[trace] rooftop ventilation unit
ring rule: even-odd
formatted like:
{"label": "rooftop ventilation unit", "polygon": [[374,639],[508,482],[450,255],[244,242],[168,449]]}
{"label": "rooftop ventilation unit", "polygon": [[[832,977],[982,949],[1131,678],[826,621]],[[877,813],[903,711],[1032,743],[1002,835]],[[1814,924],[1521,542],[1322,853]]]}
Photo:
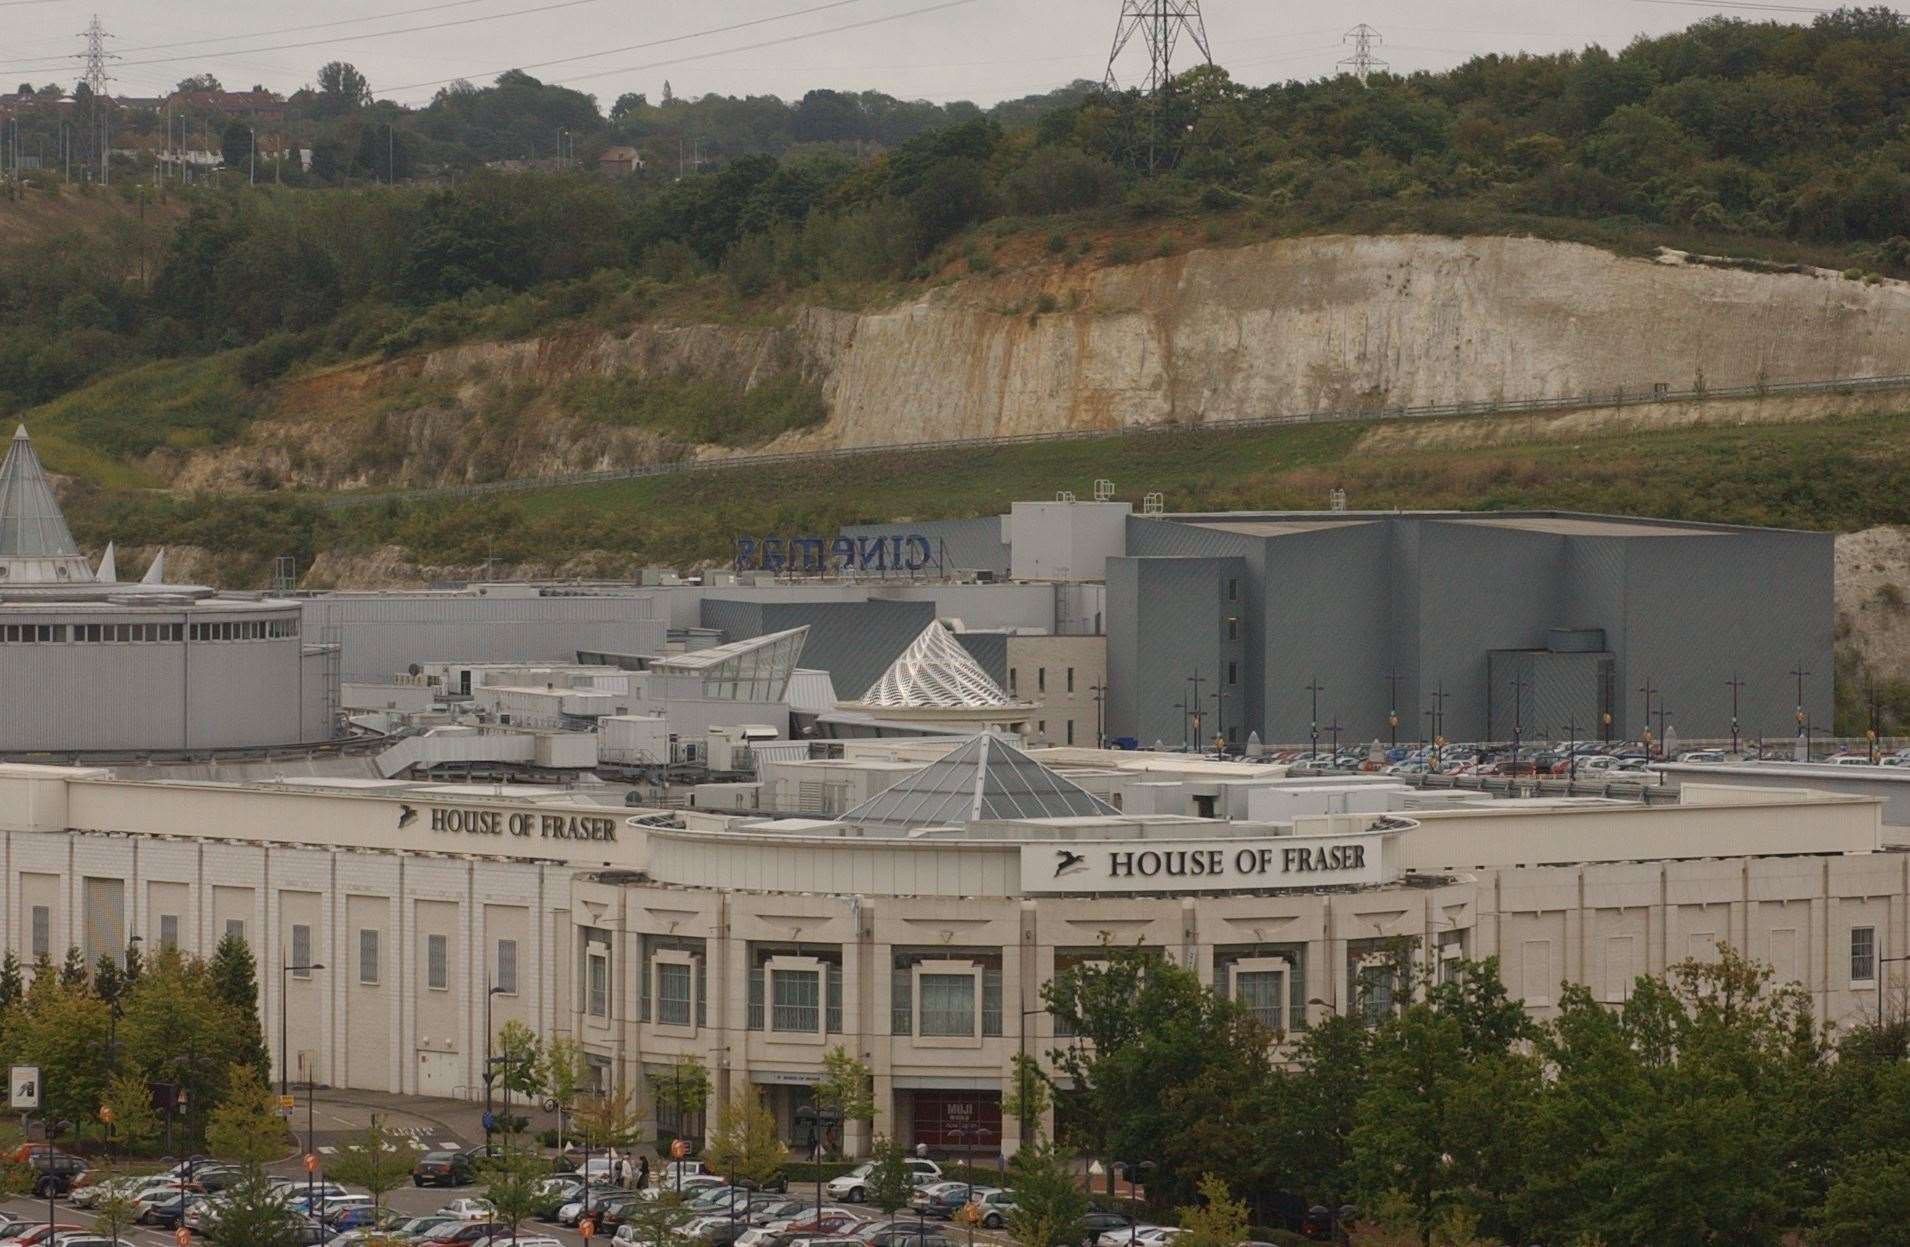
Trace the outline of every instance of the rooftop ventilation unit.
{"label": "rooftop ventilation unit", "polygon": [[1329,496],[1329,510],[1336,512],[1344,512],[1347,508],[1347,496],[1345,490],[1337,488],[1330,491]]}
{"label": "rooftop ventilation unit", "polygon": [[1096,502],[1107,502],[1113,498],[1115,491],[1114,483],[1107,479],[1096,479],[1093,484],[1093,497]]}
{"label": "rooftop ventilation unit", "polygon": [[1164,514],[1164,493],[1157,491],[1144,494],[1143,505],[1143,514],[1152,515]]}
{"label": "rooftop ventilation unit", "polygon": [[1061,490],[1057,491],[1055,500],[1059,502],[1072,503],[1076,501],[1076,495],[1071,490]]}

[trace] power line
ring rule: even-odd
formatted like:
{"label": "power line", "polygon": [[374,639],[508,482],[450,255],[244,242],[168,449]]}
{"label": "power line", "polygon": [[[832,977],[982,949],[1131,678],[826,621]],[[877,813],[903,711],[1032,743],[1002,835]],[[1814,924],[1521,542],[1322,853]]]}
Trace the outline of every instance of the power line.
{"label": "power line", "polygon": [[[633,73],[707,60],[740,52],[758,50],[873,26],[973,4],[979,0],[944,0],[944,2],[908,11],[732,47],[639,64],[589,72],[552,80],[557,85],[617,74]],[[481,75],[465,75],[459,77],[395,88],[393,92],[446,84]],[[535,68],[560,62],[544,62],[516,68]],[[565,58],[574,61],[598,54]],[[697,36],[676,36],[680,40]]]}
{"label": "power line", "polygon": [[[629,45],[561,58],[508,67],[524,70],[537,69],[682,42],[808,15],[864,2],[864,0],[829,0],[824,3],[775,15]],[[496,70],[392,87],[392,93],[445,85],[470,78],[494,77],[507,70]]]}
{"label": "power line", "polygon": [[1723,9],[1769,12],[1821,14],[1832,13],[1833,9],[1772,3],[1760,3],[1753,0],[1634,0],[1634,2],[1685,7],[1695,7],[1714,10]]}
{"label": "power line", "polygon": [[[502,13],[408,27],[387,31],[377,31],[330,38],[235,50],[230,55],[238,56],[304,48],[440,30],[571,8],[601,2],[601,0],[559,0],[549,3]],[[203,58],[204,53],[195,53],[169,57],[125,61],[126,66],[170,64]],[[15,65],[0,65],[0,70],[11,69]]]}

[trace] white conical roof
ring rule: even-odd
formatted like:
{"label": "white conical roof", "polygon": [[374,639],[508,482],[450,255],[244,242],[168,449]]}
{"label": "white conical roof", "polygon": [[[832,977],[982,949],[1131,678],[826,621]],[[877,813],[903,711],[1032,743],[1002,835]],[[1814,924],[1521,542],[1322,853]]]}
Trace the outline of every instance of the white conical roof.
{"label": "white conical roof", "polygon": [[985,708],[1015,704],[940,621],[931,623],[866,692],[859,703],[865,707],[958,708]]}
{"label": "white conical roof", "polygon": [[974,822],[1053,818],[1111,816],[1119,813],[1112,806],[993,734],[976,736],[928,766],[845,812],[840,821],[855,825],[905,828],[960,825]]}
{"label": "white conical roof", "polygon": [[139,583],[150,585],[164,585],[166,552],[162,546]]}
{"label": "white conical roof", "polygon": [[114,542],[109,541],[94,576],[95,580],[102,583],[117,583],[116,554]]}
{"label": "white conical roof", "polygon": [[0,584],[91,583],[94,573],[74,541],[23,424],[17,430],[0,465]]}

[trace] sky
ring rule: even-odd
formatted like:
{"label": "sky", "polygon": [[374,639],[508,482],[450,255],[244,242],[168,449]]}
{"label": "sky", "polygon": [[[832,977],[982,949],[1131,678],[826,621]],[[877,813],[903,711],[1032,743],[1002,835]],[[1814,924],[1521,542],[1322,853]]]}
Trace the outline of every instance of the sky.
{"label": "sky", "polygon": [[[0,0],[0,82],[74,82],[85,30],[95,14],[107,32],[116,94],[157,96],[187,75],[210,71],[230,90],[259,84],[286,94],[313,80],[319,64],[347,59],[368,75],[375,96],[421,105],[444,83],[460,77],[483,84],[510,67],[596,95],[605,108],[622,92],[646,92],[654,101],[668,79],[676,95],[773,94],[794,100],[809,88],[874,89],[904,98],[989,103],[1104,74],[1122,0],[547,0]],[[1649,0],[1204,0],[1206,32],[1214,60],[1249,85],[1329,75],[1354,49],[1343,37],[1358,22],[1379,31],[1378,56],[1397,72],[1447,68],[1481,52],[1547,52],[1597,43],[1616,50],[1638,35],[1670,32],[1718,12],[1751,20],[1809,21],[1817,9],[1802,4]],[[1145,72],[1145,53],[1137,39],[1116,69],[1130,78]],[[1183,42],[1175,67],[1197,63],[1198,50]]]}

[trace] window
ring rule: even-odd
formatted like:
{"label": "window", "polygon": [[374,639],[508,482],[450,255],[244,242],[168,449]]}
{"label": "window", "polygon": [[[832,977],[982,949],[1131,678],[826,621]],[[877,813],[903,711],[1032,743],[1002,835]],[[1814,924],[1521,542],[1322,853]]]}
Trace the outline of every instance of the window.
{"label": "window", "polygon": [[359,933],[359,954],[358,981],[363,985],[377,985],[380,981],[379,948],[379,932],[374,929],[361,929]]}
{"label": "window", "polygon": [[1234,640],[1238,639],[1238,619],[1235,617],[1229,617],[1226,621],[1226,636],[1228,640]]}
{"label": "window", "polygon": [[1074,690],[1074,668],[1068,666],[1065,673],[1065,690],[1071,694]]}
{"label": "window", "polygon": [[310,978],[311,954],[311,929],[309,925],[295,924],[291,926],[291,961],[293,978]]}
{"label": "window", "polygon": [[920,974],[921,1011],[920,1034],[924,1036],[949,1037],[966,1037],[975,1035],[975,982],[973,974]]}
{"label": "window", "polygon": [[50,957],[51,936],[50,929],[50,907],[42,905],[32,906],[31,917],[31,934],[30,945],[33,958]]}
{"label": "window", "polygon": [[834,1034],[842,1034],[842,970],[839,964],[831,963],[826,966],[826,985],[824,1025],[827,1033]]}
{"label": "window", "polygon": [[1018,677],[1018,668],[1010,667],[1008,671],[1008,692],[1012,695],[1017,691]]}
{"label": "window", "polygon": [[512,939],[499,939],[496,945],[495,972],[495,986],[501,994],[513,995],[517,994],[517,942]]}
{"label": "window", "polygon": [[1278,1031],[1283,1029],[1284,1023],[1281,1006],[1285,975],[1277,970],[1247,971],[1236,972],[1234,979],[1237,1000],[1253,1017],[1270,1030]]}
{"label": "window", "polygon": [[427,935],[427,987],[433,990],[448,990],[448,937],[438,934]]}
{"label": "window", "polygon": [[658,963],[657,968],[657,1020],[661,1025],[690,1026],[692,1016],[692,966],[680,963]]}
{"label": "window", "polygon": [[161,914],[159,921],[159,942],[162,949],[177,949],[179,940],[179,915],[167,914]]}
{"label": "window", "polygon": [[224,924],[224,936],[243,940],[245,937],[245,925],[242,919],[227,919]]}
{"label": "window", "polygon": [[1045,692],[1045,666],[1037,669],[1037,688],[1039,692]]}
{"label": "window", "polygon": [[606,954],[592,951],[588,958],[587,983],[587,1006],[589,1014],[594,1017],[608,1017],[608,958]]}
{"label": "window", "polygon": [[1230,660],[1227,665],[1227,684],[1232,686],[1237,684],[1237,662]]}
{"label": "window", "polygon": [[912,993],[913,977],[912,970],[898,958],[891,975],[891,1033],[895,1035],[909,1035],[913,1033]]}
{"label": "window", "polygon": [[1854,982],[1874,982],[1876,975],[1876,951],[1875,931],[1874,927],[1857,927],[1851,929],[1850,942],[1850,979]]}
{"label": "window", "polygon": [[1066,722],[1066,743],[1071,746],[1075,743],[1075,721],[1071,719]]}
{"label": "window", "polygon": [[1226,582],[1226,595],[1229,602],[1238,600],[1238,578],[1229,577]]}
{"label": "window", "polygon": [[821,1023],[820,979],[816,972],[778,969],[770,973],[771,1003],[771,1030],[780,1032],[817,1033]]}

